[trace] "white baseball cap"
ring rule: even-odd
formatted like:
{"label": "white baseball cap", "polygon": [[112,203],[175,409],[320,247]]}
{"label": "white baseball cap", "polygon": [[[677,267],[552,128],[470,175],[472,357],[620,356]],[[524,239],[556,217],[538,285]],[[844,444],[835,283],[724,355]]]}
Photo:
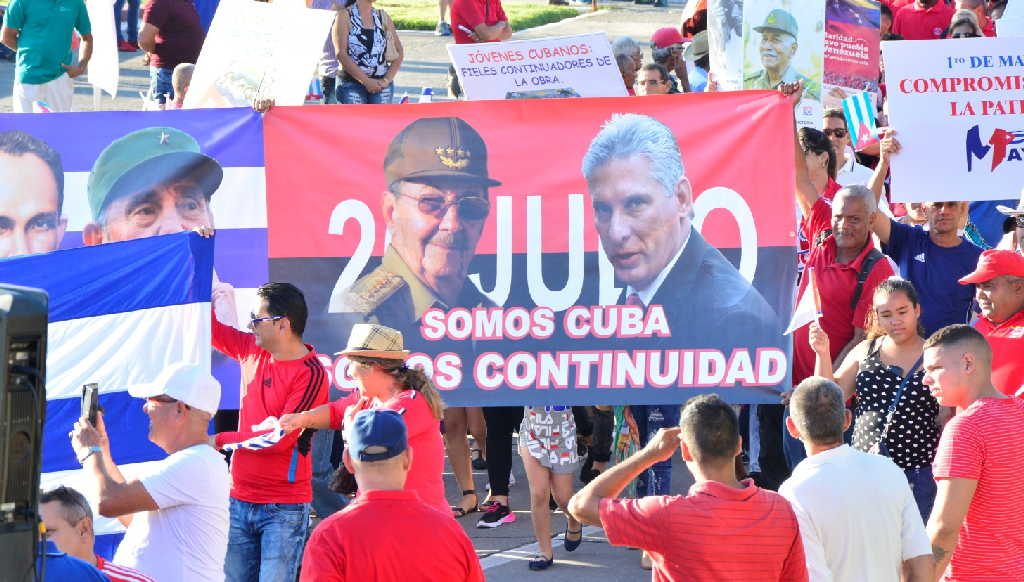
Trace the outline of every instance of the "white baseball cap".
{"label": "white baseball cap", "polygon": [[165,395],[180,401],[192,407],[213,415],[217,412],[220,399],[221,387],[218,381],[205,369],[195,364],[182,362],[173,364],[164,369],[153,383],[136,386],[129,389],[130,395],[137,398],[147,398]]}

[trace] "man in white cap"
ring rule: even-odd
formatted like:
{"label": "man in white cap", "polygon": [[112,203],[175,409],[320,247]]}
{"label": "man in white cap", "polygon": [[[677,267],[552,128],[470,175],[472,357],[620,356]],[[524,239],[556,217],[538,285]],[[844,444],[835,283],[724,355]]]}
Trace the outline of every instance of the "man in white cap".
{"label": "man in white cap", "polygon": [[224,458],[208,444],[207,426],[220,401],[220,385],[207,370],[193,364],[179,363],[166,368],[152,384],[133,387],[128,392],[134,397],[145,399],[144,410],[150,419],[149,440],[170,454],[167,458],[151,464],[130,479],[124,477],[113,460],[103,418],[98,414],[95,427],[85,417],[79,420],[70,434],[72,447],[98,494],[98,512],[105,517],[116,517],[127,526],[127,532],[114,558],[114,563],[132,568],[163,582],[223,580],[229,523],[228,519],[229,477]]}

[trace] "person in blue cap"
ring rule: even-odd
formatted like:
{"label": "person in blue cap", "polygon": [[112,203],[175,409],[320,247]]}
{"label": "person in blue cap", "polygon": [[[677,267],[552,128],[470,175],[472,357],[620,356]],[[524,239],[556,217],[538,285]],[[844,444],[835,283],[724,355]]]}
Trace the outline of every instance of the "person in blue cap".
{"label": "person in blue cap", "polygon": [[344,465],[354,476],[358,486],[358,496],[346,508],[324,520],[313,532],[307,544],[302,563],[302,580],[312,582],[320,581],[405,580],[448,582],[465,581],[482,582],[484,578],[476,553],[468,537],[455,519],[422,501],[415,492],[405,490],[404,485],[412,460],[412,452],[408,445],[406,425],[401,414],[395,410],[374,409],[357,412],[346,426],[345,434],[347,445],[343,457]]}

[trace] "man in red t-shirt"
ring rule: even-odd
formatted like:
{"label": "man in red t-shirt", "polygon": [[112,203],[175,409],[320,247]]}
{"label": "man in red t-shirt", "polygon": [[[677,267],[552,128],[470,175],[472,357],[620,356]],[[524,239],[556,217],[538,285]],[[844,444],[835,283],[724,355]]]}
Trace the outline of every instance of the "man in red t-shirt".
{"label": "man in red t-shirt", "polygon": [[[851,305],[857,288],[858,277],[870,253],[876,251],[870,236],[872,223],[879,218],[873,192],[862,186],[851,186],[837,191],[831,206],[832,234],[811,250],[806,261],[807,269],[813,269],[813,280],[820,298],[822,316],[819,324],[829,337],[833,361],[838,362],[865,337],[866,317],[871,304],[874,290],[880,282],[895,273],[892,263],[884,257],[877,259],[864,281],[855,305]],[[808,342],[809,328],[805,326],[794,332],[793,363],[793,385],[814,374],[815,355]],[[798,297],[803,294],[812,277],[805,276],[801,279]]]}
{"label": "man in red t-shirt", "polygon": [[[451,20],[452,34],[456,44],[467,44],[505,41],[511,39],[512,31],[500,0],[453,0],[451,7]],[[449,75],[449,87],[452,97],[459,99],[463,96],[454,68],[450,66]]]}
{"label": "man in red t-shirt", "polygon": [[1024,396],[1024,256],[1008,250],[986,250],[980,256],[976,270],[959,280],[960,284],[976,284],[975,298],[982,312],[974,325],[986,338],[993,352],[992,367],[992,382],[1002,394]]}
{"label": "man in red t-shirt", "polygon": [[219,450],[232,443],[247,443],[233,453],[231,465],[230,534],[224,573],[228,581],[254,579],[290,582],[295,579],[306,535],[312,497],[310,443],[313,431],[293,431],[274,443],[258,438],[269,431],[254,428],[268,418],[306,411],[327,402],[328,377],[313,347],[301,341],[308,314],[303,292],[289,283],[268,283],[258,289],[259,309],[250,319],[248,334],[212,319],[213,348],[240,362],[242,375],[238,432],[220,432],[210,439]]}
{"label": "man in red t-shirt", "polygon": [[342,460],[358,484],[359,496],[343,510],[325,519],[310,536],[302,563],[301,582],[403,582],[410,580],[429,582],[483,582],[484,577],[473,545],[461,527],[449,514],[424,503],[415,492],[403,489],[412,461],[408,445],[406,425],[399,412],[387,408],[357,412],[345,430],[347,444]]}
{"label": "man in red t-shirt", "polygon": [[906,40],[927,40],[944,38],[947,29],[950,23],[954,10],[951,6],[947,5],[944,0],[917,0],[911,4],[907,4],[894,13],[892,32],[901,36]]}
{"label": "man in red t-shirt", "polygon": [[[602,473],[573,497],[569,504],[569,512],[580,521],[603,527],[611,545],[641,548],[649,553],[653,563],[652,581],[657,582],[680,580],[703,581],[739,580],[752,581],[804,581],[808,579],[803,548],[795,514],[787,501],[776,493],[759,488],[751,480],[737,481],[734,460],[741,450],[738,419],[732,407],[713,394],[692,398],[683,408],[679,427],[660,429],[641,451]],[[618,499],[619,495],[627,485],[654,464],[672,457],[678,447],[695,481],[687,496],[650,496],[639,499]]]}
{"label": "man in red t-shirt", "polygon": [[992,350],[979,331],[967,325],[951,325],[939,330],[925,342],[923,360],[924,382],[941,405],[958,407],[958,413],[944,428],[933,465],[938,490],[935,504],[927,527],[937,564],[932,580],[965,582],[1001,580],[1024,580],[1024,503],[1020,502],[1020,478],[1024,470],[1024,400],[1004,396],[993,385],[991,379]]}
{"label": "man in red t-shirt", "polygon": [[60,551],[93,565],[114,582],[153,582],[152,578],[132,568],[116,565],[94,553],[95,535],[91,508],[84,496],[77,490],[63,485],[40,494],[39,503],[39,514],[47,533],[48,539],[54,543]]}

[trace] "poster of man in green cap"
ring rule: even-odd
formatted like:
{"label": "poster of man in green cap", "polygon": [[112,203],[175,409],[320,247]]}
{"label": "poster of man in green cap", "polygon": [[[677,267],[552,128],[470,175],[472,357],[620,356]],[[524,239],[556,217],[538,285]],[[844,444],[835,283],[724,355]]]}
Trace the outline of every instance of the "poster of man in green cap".
{"label": "poster of man in green cap", "polygon": [[[215,159],[201,152],[197,139],[187,133],[174,127],[150,127],[133,131],[109,144],[96,158],[88,178],[87,195],[91,219],[82,231],[83,243],[89,246],[175,233],[202,227],[214,228],[214,218],[209,202],[224,178],[223,168]],[[230,325],[237,324],[234,288],[218,280],[215,272],[214,300],[218,319]]]}
{"label": "poster of man in green cap", "polygon": [[793,0],[748,0],[744,5],[744,45],[743,89],[775,89],[781,84],[804,81],[804,100],[797,109],[798,120],[809,119],[813,121],[820,117],[820,101],[824,51],[824,3]]}

